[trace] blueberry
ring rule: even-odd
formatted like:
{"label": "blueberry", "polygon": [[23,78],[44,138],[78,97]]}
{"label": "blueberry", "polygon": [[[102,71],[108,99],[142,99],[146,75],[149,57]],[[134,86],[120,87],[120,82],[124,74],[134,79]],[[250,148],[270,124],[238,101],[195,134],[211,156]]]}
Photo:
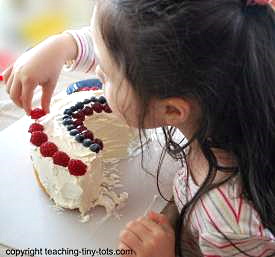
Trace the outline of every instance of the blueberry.
{"label": "blueberry", "polygon": [[71,117],[69,116],[71,115],[66,114],[65,114],[62,119],[64,120]]}
{"label": "blueberry", "polygon": [[70,132],[71,137],[72,136],[77,136],[75,135],[79,134],[79,131],[76,129],[72,129]]}
{"label": "blueberry", "polygon": [[75,136],[75,140],[80,143],[84,140],[84,136],[80,134],[78,134]]}
{"label": "blueberry", "polygon": [[97,144],[91,144],[89,147],[90,150],[97,153],[100,151],[101,147]]}
{"label": "blueberry", "polygon": [[73,124],[73,120],[69,118],[68,118],[64,120],[63,121],[62,123],[64,126],[71,125]]}
{"label": "blueberry", "polygon": [[83,142],[82,142],[85,147],[89,147],[92,143],[92,140],[90,139],[84,139]]}
{"label": "blueberry", "polygon": [[71,106],[70,109],[73,113],[74,112],[77,110],[77,107],[75,106]]}
{"label": "blueberry", "polygon": [[93,102],[98,102],[98,99],[94,96],[93,96],[89,99]]}
{"label": "blueberry", "polygon": [[79,102],[74,106],[78,109],[80,109],[84,108],[84,103],[80,102]]}
{"label": "blueberry", "polygon": [[104,96],[100,96],[98,99],[98,100],[101,104],[105,104],[107,101],[105,97]]}
{"label": "blueberry", "polygon": [[68,125],[67,128],[68,131],[70,131],[76,128],[75,125]]}
{"label": "blueberry", "polygon": [[89,104],[92,100],[90,99],[86,99],[82,102],[85,104]]}
{"label": "blueberry", "polygon": [[65,109],[64,114],[71,115],[72,115],[72,113],[71,109]]}

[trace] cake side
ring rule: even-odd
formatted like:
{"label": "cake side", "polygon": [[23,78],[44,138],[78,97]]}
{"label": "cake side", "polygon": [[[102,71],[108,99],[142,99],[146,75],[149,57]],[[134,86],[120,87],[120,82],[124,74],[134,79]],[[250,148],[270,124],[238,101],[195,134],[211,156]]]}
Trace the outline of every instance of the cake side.
{"label": "cake side", "polygon": [[106,179],[104,178],[103,163],[103,159],[121,159],[129,157],[129,147],[138,147],[138,135],[137,131],[130,128],[112,114],[103,112],[99,113],[94,113],[83,121],[83,125],[93,132],[94,136],[101,139],[104,144],[104,148],[99,152],[93,152],[88,147],[84,147],[82,143],[77,141],[75,137],[64,123],[64,116],[63,112],[77,102],[81,101],[94,96],[99,96],[104,92],[100,91],[93,92],[90,91],[86,92],[81,92],[56,100],[51,109],[51,113],[39,119],[39,123],[43,126],[44,132],[48,137],[48,142],[52,142],[58,147],[58,151],[65,152],[72,159],[81,160],[87,167],[85,174],[78,176],[71,175],[67,167],[55,164],[52,157],[46,157],[42,155],[39,146],[31,145],[31,156],[36,174],[44,190],[57,205],[64,208],[77,209],[83,214],[87,212],[93,207],[97,205],[103,205],[108,212],[119,204],[126,201],[127,197],[126,192],[119,195],[106,188]]}
{"label": "cake side", "polygon": [[62,167],[53,163],[50,157],[43,157],[37,148],[30,149],[34,168],[41,184],[50,197],[60,207],[71,209],[79,209],[81,213],[85,213],[93,206],[93,202],[98,199],[100,192],[100,187],[103,181],[102,162],[100,158],[95,158],[90,163],[86,173],[82,176],[72,176],[68,171],[66,167]]}

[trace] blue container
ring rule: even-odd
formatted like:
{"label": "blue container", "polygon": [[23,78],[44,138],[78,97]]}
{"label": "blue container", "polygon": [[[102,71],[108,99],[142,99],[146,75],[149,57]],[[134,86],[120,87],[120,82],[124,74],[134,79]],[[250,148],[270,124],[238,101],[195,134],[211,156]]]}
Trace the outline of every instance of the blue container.
{"label": "blue container", "polygon": [[97,79],[86,79],[88,80],[83,80],[75,82],[76,83],[71,84],[68,86],[66,91],[68,95],[69,95],[75,92],[80,91],[84,88],[93,88],[102,89],[102,83]]}

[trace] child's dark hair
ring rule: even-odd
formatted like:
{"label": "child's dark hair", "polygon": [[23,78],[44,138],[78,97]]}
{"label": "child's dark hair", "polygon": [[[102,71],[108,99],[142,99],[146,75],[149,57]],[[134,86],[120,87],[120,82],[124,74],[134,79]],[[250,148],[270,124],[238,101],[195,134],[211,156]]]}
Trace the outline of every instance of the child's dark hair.
{"label": "child's dark hair", "polygon": [[[271,6],[248,5],[246,0],[128,0],[98,0],[99,25],[103,39],[111,56],[124,73],[139,98],[142,111],[140,126],[142,129],[148,103],[152,97],[164,98],[173,97],[182,97],[195,99],[200,105],[202,112],[201,124],[189,144],[196,139],[209,163],[208,176],[193,199],[183,208],[178,222],[177,237],[177,255],[182,256],[181,250],[184,246],[184,256],[188,256],[188,248],[182,240],[182,233],[186,230],[188,215],[200,197],[213,188],[219,186],[212,183],[217,172],[228,172],[231,178],[237,174],[241,177],[244,198],[251,202],[261,218],[263,225],[275,235],[275,14]],[[221,148],[237,157],[238,167],[230,171],[218,166],[212,147]],[[184,147],[173,141],[172,129],[164,128],[166,142],[165,151],[176,158],[185,158]]]}

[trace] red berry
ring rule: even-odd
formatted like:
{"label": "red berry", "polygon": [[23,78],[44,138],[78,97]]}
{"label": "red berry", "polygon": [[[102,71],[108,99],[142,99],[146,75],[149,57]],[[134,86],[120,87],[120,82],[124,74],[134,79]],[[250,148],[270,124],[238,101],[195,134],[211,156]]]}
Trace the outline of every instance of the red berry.
{"label": "red berry", "polygon": [[88,116],[92,115],[93,113],[93,108],[89,107],[90,106],[86,106],[83,110],[84,114]]}
{"label": "red berry", "polygon": [[82,124],[82,125],[77,126],[76,129],[80,132],[82,132],[88,129]]}
{"label": "red berry", "polygon": [[76,127],[77,126],[83,125],[83,120],[79,119],[77,119],[73,121],[73,123]]}
{"label": "red berry", "polygon": [[101,140],[97,138],[96,137],[93,141],[93,143],[95,143],[99,145],[101,149],[102,150],[104,146],[102,140]]}
{"label": "red berry", "polygon": [[61,151],[58,151],[52,156],[54,164],[65,167],[67,167],[70,160],[70,158],[66,153]]}
{"label": "red berry", "polygon": [[33,123],[29,128],[28,132],[31,133],[37,131],[43,131],[44,129],[44,128],[41,124],[37,123]]}
{"label": "red berry", "polygon": [[84,111],[80,110],[81,111],[75,112],[72,114],[72,117],[76,119],[80,119],[84,121],[85,120],[85,116]]}
{"label": "red berry", "polygon": [[50,142],[47,142],[43,143],[40,147],[40,153],[43,155],[41,156],[48,157],[52,157],[58,150],[57,146],[54,143]]}
{"label": "red berry", "polygon": [[102,105],[99,103],[97,102],[93,104],[93,110],[98,113],[101,113],[103,109]]}
{"label": "red berry", "polygon": [[86,138],[84,139],[89,139],[93,140],[94,136],[92,132],[88,130],[83,131],[81,134]]}
{"label": "red berry", "polygon": [[99,89],[96,87],[91,87],[90,90],[91,90],[95,91]]}
{"label": "red berry", "polygon": [[107,113],[112,113],[112,111],[109,105],[108,104],[104,104],[103,106],[103,110]]}
{"label": "red berry", "polygon": [[81,176],[85,174],[87,171],[87,165],[84,164],[81,160],[77,160],[71,159],[68,164],[68,168],[71,175],[77,176]]}
{"label": "red berry", "polygon": [[38,119],[44,116],[45,115],[47,114],[44,112],[45,111],[39,108],[34,108],[36,109],[31,110],[30,115],[32,119]]}
{"label": "red berry", "polygon": [[31,143],[37,146],[39,146],[43,143],[47,141],[48,139],[47,135],[44,132],[40,131],[34,131],[36,132],[32,132],[30,140]]}
{"label": "red berry", "polygon": [[4,79],[3,75],[0,75],[0,81],[3,81]]}

